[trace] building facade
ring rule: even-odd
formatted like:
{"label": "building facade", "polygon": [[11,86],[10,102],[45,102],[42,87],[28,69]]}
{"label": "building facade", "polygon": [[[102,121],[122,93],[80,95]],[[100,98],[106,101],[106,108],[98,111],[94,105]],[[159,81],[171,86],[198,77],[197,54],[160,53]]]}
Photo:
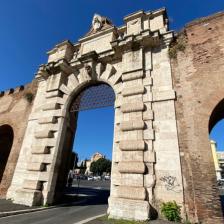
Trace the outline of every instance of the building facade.
{"label": "building facade", "polygon": [[86,160],[86,169],[85,174],[88,175],[92,174],[91,169],[90,171],[91,164],[92,162],[96,162],[98,160],[102,158],[104,158],[106,157],[102,154],[98,152],[97,152],[94,154],[93,155],[90,160]]}
{"label": "building facade", "polygon": [[[112,163],[111,184],[108,213],[109,217],[140,220],[152,219],[155,214],[160,212],[161,203],[174,200],[181,206],[183,218],[195,222],[215,223],[222,224],[223,220],[216,182],[215,171],[208,134],[212,128],[224,115],[224,64],[223,60],[224,48],[224,14],[220,13],[193,22],[185,27],[182,33],[176,36],[174,32],[169,30],[167,13],[165,9],[146,12],[139,11],[124,17],[124,26],[116,27],[107,18],[97,15],[93,18],[91,30],[74,44],[69,41],[65,41],[57,45],[49,52],[48,62],[40,67],[35,78],[37,85],[34,102],[28,106],[30,110],[26,110],[26,106],[20,106],[27,112],[23,122],[24,127],[20,138],[16,135],[13,140],[20,139],[21,143],[13,145],[17,151],[16,160],[12,166],[7,187],[7,197],[17,203],[28,205],[49,204],[53,203],[58,187],[58,179],[67,167],[63,163],[63,158],[66,153],[62,149],[71,147],[76,127],[77,113],[70,114],[70,108],[76,96],[86,88],[101,83],[106,83],[112,88],[116,96]],[[7,125],[9,121],[4,121],[5,115],[0,115],[0,124]],[[8,92],[0,98],[0,102],[7,102]],[[15,116],[12,122],[16,122]]]}

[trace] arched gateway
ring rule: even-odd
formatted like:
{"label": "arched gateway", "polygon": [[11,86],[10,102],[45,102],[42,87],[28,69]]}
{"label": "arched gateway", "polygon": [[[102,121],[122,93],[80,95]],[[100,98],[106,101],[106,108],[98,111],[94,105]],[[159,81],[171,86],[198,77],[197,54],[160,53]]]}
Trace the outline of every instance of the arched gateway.
{"label": "arched gateway", "polygon": [[[77,116],[70,116],[72,111],[78,111],[80,106],[79,97],[83,90],[92,86],[101,85],[110,86],[113,90],[115,98],[114,106],[115,110],[111,189],[108,212],[110,217],[127,219],[144,220],[151,218],[154,210],[159,211],[161,203],[174,200],[181,206],[183,217],[188,218],[194,222],[223,223],[215,180],[215,175],[208,137],[208,121],[211,116],[210,129],[222,117],[219,108],[211,115],[215,102],[222,102],[223,96],[223,88],[220,83],[223,72],[217,73],[214,69],[222,69],[223,61],[216,47],[206,47],[212,51],[207,57],[202,48],[212,43],[216,46],[222,43],[221,39],[223,35],[216,36],[219,32],[212,32],[208,20],[215,26],[223,27],[223,14],[218,14],[212,17],[197,21],[186,28],[186,43],[181,40],[176,41],[182,48],[186,47],[185,53],[176,53],[177,59],[170,60],[168,50],[174,35],[168,28],[168,22],[165,8],[149,12],[138,11],[124,18],[125,24],[117,29],[107,18],[95,15],[92,22],[92,26],[87,35],[74,44],[68,41],[62,42],[49,52],[48,62],[40,67],[35,78],[38,86],[34,102],[29,107],[31,111],[21,149],[11,184],[7,192],[7,197],[17,203],[28,205],[50,204],[54,202],[59,180],[62,174],[60,167],[65,153],[65,148],[71,146],[71,141],[74,135],[70,128],[71,124],[75,125]],[[221,95],[213,92],[219,88],[211,86],[212,81],[208,82],[211,78],[216,82],[215,86],[219,86]],[[178,47],[172,46],[172,51],[178,51]],[[3,102],[9,101],[1,94]],[[222,28],[217,28],[221,34]],[[217,55],[213,60],[212,55]],[[14,140],[18,139],[17,133]]]}

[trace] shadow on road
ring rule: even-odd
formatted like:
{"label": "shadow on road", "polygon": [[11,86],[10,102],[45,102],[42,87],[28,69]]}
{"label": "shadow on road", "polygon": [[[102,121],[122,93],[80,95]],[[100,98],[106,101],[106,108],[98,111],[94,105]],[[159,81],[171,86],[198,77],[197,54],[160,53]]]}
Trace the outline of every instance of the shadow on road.
{"label": "shadow on road", "polygon": [[[67,189],[66,190],[66,191],[61,202],[64,203],[72,203],[76,202],[78,203],[78,205],[85,205],[83,206],[89,205],[93,205],[98,204],[96,205],[103,204],[108,204],[108,198],[110,194],[110,190],[104,189],[95,189],[84,187],[76,188],[78,187],[72,187]],[[80,203],[79,204],[78,202],[80,201]]]}

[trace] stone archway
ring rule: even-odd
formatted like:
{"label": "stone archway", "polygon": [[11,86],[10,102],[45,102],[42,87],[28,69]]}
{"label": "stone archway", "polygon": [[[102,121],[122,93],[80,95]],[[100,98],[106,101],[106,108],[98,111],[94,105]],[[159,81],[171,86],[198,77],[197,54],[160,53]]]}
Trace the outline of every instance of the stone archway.
{"label": "stone archway", "polygon": [[140,11],[125,17],[125,25],[120,28],[114,26],[104,17],[97,21],[103,24],[95,24],[96,20],[93,20],[93,26],[89,33],[76,44],[66,41],[59,44],[50,52],[47,64],[40,66],[36,76],[38,83],[37,93],[26,131],[17,165],[10,188],[7,193],[7,198],[12,198],[14,202],[27,205],[50,204],[54,202],[55,190],[67,127],[69,122],[69,106],[76,94],[82,89],[92,83],[104,82],[111,86],[115,93],[115,111],[113,153],[111,187],[108,212],[110,217],[127,219],[144,220],[151,218],[151,207],[159,209],[161,202],[174,200],[183,207],[183,191],[182,178],[174,102],[176,97],[172,82],[170,63],[168,55],[169,44],[173,37],[173,33],[169,31],[165,9],[147,13]]}
{"label": "stone archway", "polygon": [[12,127],[8,125],[3,125],[1,126],[0,127],[0,156],[0,183],[1,183],[7,163],[8,159],[13,143],[14,135]]}

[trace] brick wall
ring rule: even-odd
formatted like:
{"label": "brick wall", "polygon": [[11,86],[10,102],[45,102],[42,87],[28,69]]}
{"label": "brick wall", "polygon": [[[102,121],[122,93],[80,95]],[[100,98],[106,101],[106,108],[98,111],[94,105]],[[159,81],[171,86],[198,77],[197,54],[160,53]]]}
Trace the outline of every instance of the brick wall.
{"label": "brick wall", "polygon": [[178,130],[181,158],[181,163],[183,176],[186,211],[190,220],[197,222],[210,223],[223,223],[220,205],[220,201],[216,184],[216,180],[214,164],[212,157],[211,148],[209,140],[209,119],[212,112],[216,106],[224,97],[224,13],[218,13],[214,15],[194,21],[186,26],[179,40],[184,37],[186,39],[181,43],[186,47],[184,52],[179,51],[176,58],[171,59],[174,88],[177,92],[176,110],[178,122]]}
{"label": "brick wall", "polygon": [[[4,162],[6,162],[1,173],[2,175],[0,182],[0,197],[3,198],[5,197],[7,190],[11,182],[14,171],[17,161],[21,147],[24,135],[28,120],[28,117],[31,111],[32,107],[32,101],[31,97],[35,98],[36,90],[36,83],[32,82],[24,87],[22,86],[15,89],[11,89],[5,92],[0,92],[0,128],[4,126],[4,125],[8,125],[12,128],[13,132],[13,137],[12,148],[10,145],[11,151],[9,148],[9,156],[7,155],[8,158],[4,158]],[[7,148],[0,145],[0,148],[3,150]],[[2,138],[5,136],[0,136]],[[4,130],[1,132],[4,133]]]}

